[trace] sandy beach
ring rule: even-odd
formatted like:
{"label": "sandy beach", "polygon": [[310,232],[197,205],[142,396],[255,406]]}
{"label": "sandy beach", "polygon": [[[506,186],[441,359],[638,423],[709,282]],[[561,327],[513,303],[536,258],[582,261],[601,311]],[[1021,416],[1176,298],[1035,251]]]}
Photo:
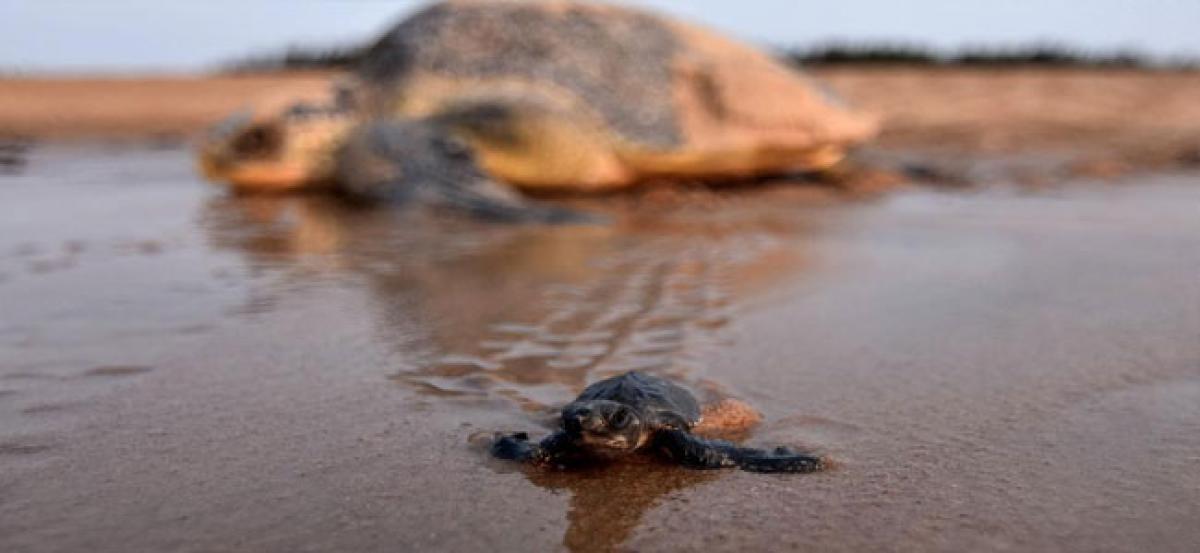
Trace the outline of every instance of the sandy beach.
{"label": "sandy beach", "polygon": [[[609,551],[761,550],[880,551],[1197,551],[1200,545],[1200,237],[1200,177],[1186,157],[1200,142],[1199,77],[1189,73],[831,69],[821,72],[841,93],[892,122],[877,146],[884,155],[948,157],[991,176],[973,187],[908,186],[870,197],[845,198],[818,184],[800,183],[573,200],[583,208],[612,214],[614,223],[597,227],[521,227],[354,208],[320,197],[236,197],[194,174],[186,138],[263,89],[323,86],[324,76],[0,81],[0,134],[36,139],[0,177],[0,551]],[[766,417],[748,443],[790,445],[828,455],[836,469],[804,476],[689,471],[654,463],[633,463],[579,472],[530,471],[487,458],[479,439],[497,431],[548,432],[553,411],[590,382],[631,368],[666,374],[710,397],[740,397]],[[1049,158],[1075,168],[1033,187],[1021,172]]]}
{"label": "sandy beach", "polygon": [[[1193,99],[1200,94],[1200,72],[1135,70],[938,68],[904,67],[831,67],[812,71],[850,104],[880,116],[885,128],[879,144],[896,147],[995,153],[1062,151],[1095,157],[1117,157],[1159,161],[1200,149],[1200,108]],[[0,78],[0,135],[55,139],[180,139],[190,137],[234,111],[264,97],[276,98],[322,91],[335,73],[308,72],[213,76]]]}

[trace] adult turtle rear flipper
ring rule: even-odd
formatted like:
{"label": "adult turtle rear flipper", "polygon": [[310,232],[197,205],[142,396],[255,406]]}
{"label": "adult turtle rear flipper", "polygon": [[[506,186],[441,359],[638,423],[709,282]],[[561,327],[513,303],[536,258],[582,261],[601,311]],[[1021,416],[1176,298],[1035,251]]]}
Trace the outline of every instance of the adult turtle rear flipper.
{"label": "adult turtle rear flipper", "polygon": [[428,121],[391,119],[366,123],[352,132],[335,156],[335,180],[342,194],[359,201],[404,204],[416,203],[464,212],[486,219],[508,222],[579,223],[597,222],[599,218],[584,213],[528,201],[512,189],[493,180],[480,169],[470,148],[438,125]]}
{"label": "adult turtle rear flipper", "polygon": [[746,448],[721,440],[706,440],[679,430],[661,431],[656,438],[658,449],[670,458],[688,467],[701,469],[731,468],[736,467],[750,472],[773,473],[807,473],[822,470],[826,465],[820,457],[793,452],[785,448],[777,448],[772,452],[751,448]]}

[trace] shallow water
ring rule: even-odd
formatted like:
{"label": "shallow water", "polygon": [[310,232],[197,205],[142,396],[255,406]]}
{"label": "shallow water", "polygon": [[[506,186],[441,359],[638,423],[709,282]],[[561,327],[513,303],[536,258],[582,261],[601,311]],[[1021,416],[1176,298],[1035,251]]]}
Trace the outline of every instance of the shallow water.
{"label": "shallow water", "polygon": [[[871,201],[819,202],[791,188],[705,192],[645,208],[612,199],[581,206],[614,214],[613,226],[581,228],[507,227],[423,215],[348,208],[325,198],[232,198],[194,178],[186,151],[45,146],[0,183],[0,549],[5,551],[254,550],[691,550],[696,549],[1197,551],[1200,544],[1200,310],[1200,176],[1164,174],[1116,184],[1068,183],[1034,192],[995,186],[977,192],[908,191]],[[766,415],[750,442],[812,448],[834,458],[837,469],[803,477],[691,471],[645,462],[565,473],[528,471],[486,458],[473,439],[498,430],[547,430],[555,408],[589,382],[632,368],[668,374],[708,397],[740,396]]]}

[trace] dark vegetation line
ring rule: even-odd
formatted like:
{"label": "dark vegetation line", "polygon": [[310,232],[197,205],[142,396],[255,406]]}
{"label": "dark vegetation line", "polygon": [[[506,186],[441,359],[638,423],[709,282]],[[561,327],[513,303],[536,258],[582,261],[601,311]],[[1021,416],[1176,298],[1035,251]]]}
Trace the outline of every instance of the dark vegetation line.
{"label": "dark vegetation line", "polygon": [[335,69],[347,69],[356,65],[366,50],[365,46],[310,47],[292,46],[281,52],[258,54],[221,64],[218,68],[220,72],[235,73],[251,73],[269,71]]}
{"label": "dark vegetation line", "polygon": [[[1057,44],[1037,44],[1009,47],[969,47],[954,51],[942,51],[917,45],[894,43],[830,43],[813,47],[779,49],[780,57],[793,64],[807,66],[890,66],[1002,68],[1015,67],[1126,69],[1200,70],[1200,58],[1156,58],[1131,50],[1090,51]],[[366,51],[366,46],[318,47],[292,46],[283,51],[250,56],[219,65],[218,70],[227,73],[244,73],[295,70],[344,69],[353,67]]]}
{"label": "dark vegetation line", "polygon": [[810,48],[797,48],[784,51],[784,57],[794,63],[811,66],[832,65],[896,65],[974,67],[1027,67],[1031,66],[1055,68],[1125,68],[1191,70],[1200,69],[1200,60],[1192,58],[1155,58],[1133,50],[1091,51],[1054,43],[1011,46],[989,46],[967,47],[953,51],[942,51],[917,45],[880,43],[833,43]]}

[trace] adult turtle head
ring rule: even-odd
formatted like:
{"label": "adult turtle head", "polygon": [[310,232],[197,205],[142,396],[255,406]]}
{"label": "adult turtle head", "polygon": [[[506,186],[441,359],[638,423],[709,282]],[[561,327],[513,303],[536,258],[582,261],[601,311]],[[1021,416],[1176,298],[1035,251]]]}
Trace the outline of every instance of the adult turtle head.
{"label": "adult turtle head", "polygon": [[335,154],[356,119],[344,88],[336,87],[326,93],[301,97],[291,94],[266,99],[254,108],[237,112],[212,127],[200,141],[198,155],[200,171],[210,180],[225,183],[239,191],[283,191],[327,186],[333,177]]}

